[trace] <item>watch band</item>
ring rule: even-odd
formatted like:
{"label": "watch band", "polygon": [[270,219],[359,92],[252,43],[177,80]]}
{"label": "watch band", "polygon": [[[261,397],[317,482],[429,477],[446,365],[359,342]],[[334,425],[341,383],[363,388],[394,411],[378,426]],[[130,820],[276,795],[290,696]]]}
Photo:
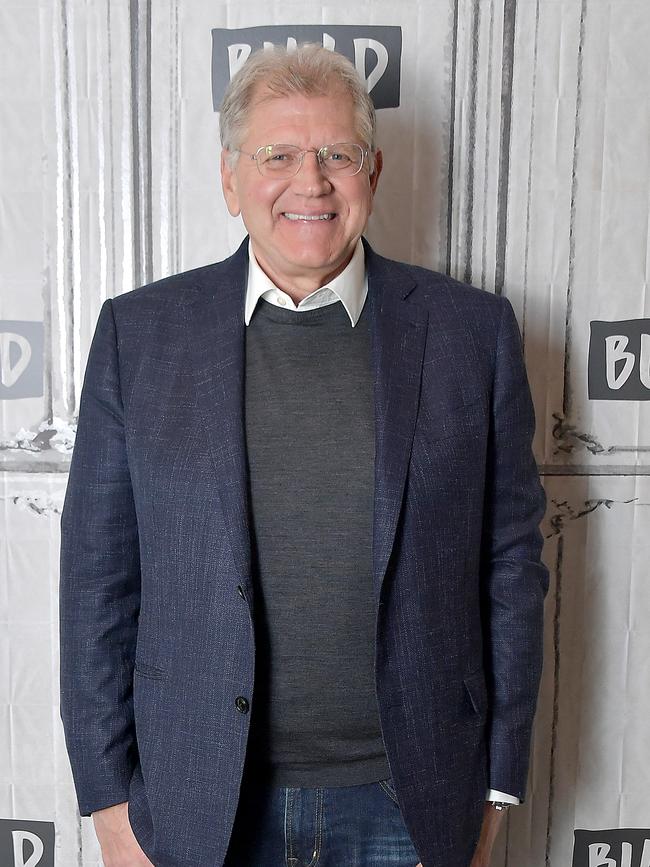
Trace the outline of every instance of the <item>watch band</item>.
{"label": "watch band", "polygon": [[509,802],[496,801],[490,801],[493,807],[498,811],[506,811],[512,806]]}

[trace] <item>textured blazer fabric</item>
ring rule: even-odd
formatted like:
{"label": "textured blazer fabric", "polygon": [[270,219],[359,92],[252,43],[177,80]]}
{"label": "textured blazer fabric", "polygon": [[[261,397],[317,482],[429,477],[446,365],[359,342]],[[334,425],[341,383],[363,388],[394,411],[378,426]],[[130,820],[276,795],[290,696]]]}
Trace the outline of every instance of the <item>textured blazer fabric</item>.
{"label": "textured blazer fabric", "polygon": [[[61,714],[81,815],[126,800],[135,837],[156,867],[218,867],[223,863],[237,806],[252,706],[255,658],[254,593],[243,410],[245,328],[243,314],[248,262],[248,239],[226,260],[164,279],[105,301],[100,310],[84,377],[76,438],[61,521],[60,602]],[[372,550],[376,633],[376,688],[383,736],[401,810],[424,867],[468,867],[479,833],[486,790],[492,788],[525,798],[531,733],[542,663],[543,600],[549,584],[539,525],[547,503],[532,452],[535,419],[517,322],[510,301],[435,272],[382,257],[364,239],[369,285],[375,413],[375,481]]]}

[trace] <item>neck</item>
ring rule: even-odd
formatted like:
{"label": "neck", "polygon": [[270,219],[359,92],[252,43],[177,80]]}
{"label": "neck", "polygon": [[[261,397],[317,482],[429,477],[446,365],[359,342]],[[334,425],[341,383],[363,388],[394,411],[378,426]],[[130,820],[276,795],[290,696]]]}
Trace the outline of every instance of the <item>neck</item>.
{"label": "neck", "polygon": [[324,286],[341,273],[346,268],[354,254],[354,250],[333,270],[324,274],[298,274],[289,278],[278,273],[261,257],[255,249],[253,240],[251,242],[251,249],[259,266],[274,284],[288,295],[296,305],[315,290]]}

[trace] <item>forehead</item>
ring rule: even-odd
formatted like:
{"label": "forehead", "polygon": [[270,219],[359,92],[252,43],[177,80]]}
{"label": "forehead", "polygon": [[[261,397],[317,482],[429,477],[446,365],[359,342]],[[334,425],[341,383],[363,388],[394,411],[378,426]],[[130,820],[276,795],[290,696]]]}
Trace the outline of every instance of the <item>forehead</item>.
{"label": "forehead", "polygon": [[300,94],[277,96],[261,86],[254,95],[248,115],[247,138],[256,140],[261,136],[266,139],[264,143],[306,143],[312,139],[320,144],[338,140],[355,140],[357,136],[355,110],[351,96],[339,89],[325,96],[311,96]]}

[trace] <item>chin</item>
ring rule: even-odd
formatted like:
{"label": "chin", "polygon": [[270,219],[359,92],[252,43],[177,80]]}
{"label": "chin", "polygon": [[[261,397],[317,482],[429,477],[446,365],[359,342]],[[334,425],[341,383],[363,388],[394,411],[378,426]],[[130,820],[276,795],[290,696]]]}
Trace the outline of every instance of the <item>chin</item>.
{"label": "chin", "polygon": [[309,257],[323,258],[324,257],[329,258],[332,253],[332,246],[328,244],[323,244],[306,242],[298,245],[292,245],[289,252],[294,256],[298,258]]}
{"label": "chin", "polygon": [[293,250],[285,256],[287,260],[296,264],[309,267],[316,268],[328,266],[331,263],[337,261],[340,257],[340,253],[334,255],[328,250],[316,249],[306,247],[298,250]]}

